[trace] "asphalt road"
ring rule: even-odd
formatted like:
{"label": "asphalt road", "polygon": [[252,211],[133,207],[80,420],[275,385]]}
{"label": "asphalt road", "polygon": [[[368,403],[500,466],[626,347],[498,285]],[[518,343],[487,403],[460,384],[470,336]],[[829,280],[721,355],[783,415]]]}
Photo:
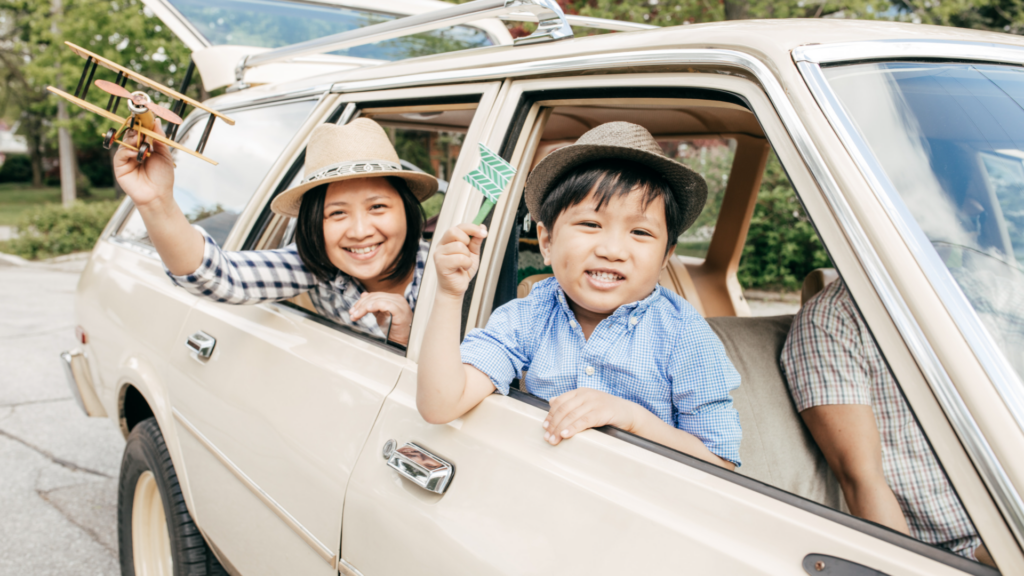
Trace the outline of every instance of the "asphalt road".
{"label": "asphalt road", "polygon": [[116,425],[109,419],[87,418],[74,401],[59,363],[59,353],[74,346],[73,296],[83,260],[54,265],[13,266],[0,259],[0,575],[102,575],[119,573],[116,526],[117,479],[124,442]]}

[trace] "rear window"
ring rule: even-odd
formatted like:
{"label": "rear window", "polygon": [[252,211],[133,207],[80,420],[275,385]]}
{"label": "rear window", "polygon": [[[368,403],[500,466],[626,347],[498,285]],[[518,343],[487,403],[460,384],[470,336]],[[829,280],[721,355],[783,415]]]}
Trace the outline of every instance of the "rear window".
{"label": "rear window", "polygon": [[[168,0],[211,45],[238,45],[271,48],[276,48],[393,20],[402,16],[342,7],[288,1],[236,0]],[[338,51],[332,54],[389,61],[492,45],[490,37],[481,30],[467,26],[455,26],[435,31],[408,36]]]}
{"label": "rear window", "polygon": [[[214,125],[204,155],[218,162],[217,166],[178,151],[173,152],[176,165],[174,189],[174,198],[190,222],[202,226],[219,244],[223,244],[239,215],[274,162],[316,104],[316,100],[305,100],[227,113],[237,122],[234,127],[218,121]],[[145,228],[136,210],[132,212],[118,236],[149,243]],[[189,125],[179,142],[186,147],[194,150],[205,127],[207,116],[203,115]]]}

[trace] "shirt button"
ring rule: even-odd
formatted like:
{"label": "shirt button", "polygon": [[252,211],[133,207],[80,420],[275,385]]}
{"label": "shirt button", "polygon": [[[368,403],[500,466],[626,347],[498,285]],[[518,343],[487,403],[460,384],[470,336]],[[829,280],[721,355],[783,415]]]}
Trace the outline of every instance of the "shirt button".
{"label": "shirt button", "polygon": [[595,371],[593,367],[591,366],[587,366],[585,372],[586,370],[586,374],[589,376],[593,375]]}
{"label": "shirt button", "polygon": [[634,326],[637,325],[638,321],[639,320],[635,317],[631,317],[629,323]]}
{"label": "shirt button", "polygon": [[572,320],[570,320],[569,324],[572,328],[576,329],[577,325],[576,321]]}

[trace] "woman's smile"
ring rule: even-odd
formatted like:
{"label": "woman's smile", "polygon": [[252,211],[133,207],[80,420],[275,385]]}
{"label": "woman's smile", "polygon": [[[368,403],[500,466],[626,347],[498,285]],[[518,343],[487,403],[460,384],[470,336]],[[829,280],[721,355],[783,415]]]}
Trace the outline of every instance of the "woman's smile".
{"label": "woman's smile", "polygon": [[382,241],[377,243],[358,247],[341,247],[354,258],[360,260],[367,260],[375,256],[378,251],[378,248],[382,245]]}

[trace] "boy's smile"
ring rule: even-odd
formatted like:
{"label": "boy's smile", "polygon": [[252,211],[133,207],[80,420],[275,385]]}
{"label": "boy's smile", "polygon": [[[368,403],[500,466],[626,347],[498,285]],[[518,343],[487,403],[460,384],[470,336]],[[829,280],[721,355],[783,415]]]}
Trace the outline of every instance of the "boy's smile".
{"label": "boy's smile", "polygon": [[555,276],[569,300],[569,304],[587,337],[600,322],[621,306],[644,299],[653,291],[668,257],[665,247],[676,242],[667,238],[668,233],[663,198],[658,198],[643,207],[643,192],[634,190],[628,194],[613,196],[599,209],[592,193],[580,203],[569,207],[558,216],[551,230],[538,223],[538,234],[541,250],[547,264],[551,265]]}

